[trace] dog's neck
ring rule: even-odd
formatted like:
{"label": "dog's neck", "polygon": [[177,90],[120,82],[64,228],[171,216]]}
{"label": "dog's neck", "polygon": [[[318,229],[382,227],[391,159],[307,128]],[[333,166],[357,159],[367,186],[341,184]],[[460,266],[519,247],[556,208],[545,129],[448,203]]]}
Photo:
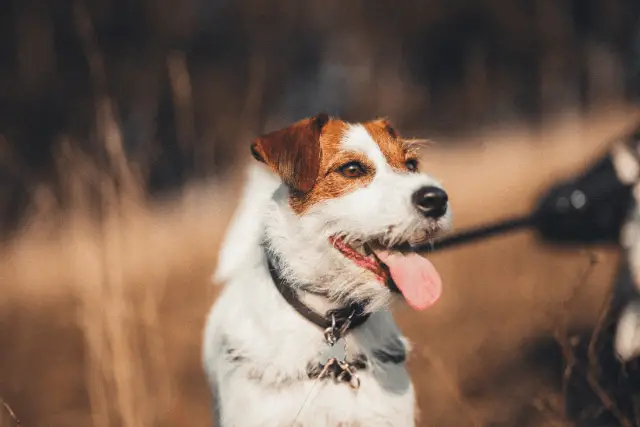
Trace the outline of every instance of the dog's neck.
{"label": "dog's neck", "polygon": [[[359,326],[368,320],[370,314],[364,311],[364,302],[351,302],[341,306],[336,300],[335,305],[324,295],[313,294],[308,291],[303,291],[301,287],[284,279],[281,273],[283,264],[281,260],[267,250],[265,244],[265,254],[269,271],[273,284],[287,303],[308,321],[314,324],[333,337],[338,340],[339,335]],[[314,308],[320,306],[320,309]]]}
{"label": "dog's neck", "polygon": [[327,313],[344,308],[340,301],[332,300],[323,292],[309,290],[319,287],[312,284],[299,283],[294,279],[290,273],[286,274],[288,267],[279,254],[275,252],[271,247],[268,240],[265,240],[262,245],[266,262],[273,284],[280,292],[290,305],[296,306],[300,304],[318,314],[326,317]]}
{"label": "dog's neck", "polygon": [[264,220],[264,241],[268,253],[281,260],[280,271],[282,278],[292,285],[296,291],[300,291],[300,299],[311,308],[321,313],[355,302],[366,302],[364,308],[366,312],[373,312],[386,306],[389,301],[388,292],[379,292],[380,286],[376,284],[373,288],[376,292],[363,290],[362,283],[377,280],[338,252],[331,244],[320,218],[303,218],[293,212],[289,204],[287,190],[281,187],[275,194],[268,206]]}

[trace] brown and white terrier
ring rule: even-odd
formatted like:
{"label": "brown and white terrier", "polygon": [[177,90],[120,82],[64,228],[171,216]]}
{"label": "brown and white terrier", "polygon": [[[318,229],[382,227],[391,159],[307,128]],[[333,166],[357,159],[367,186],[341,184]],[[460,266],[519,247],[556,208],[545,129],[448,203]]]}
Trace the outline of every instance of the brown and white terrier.
{"label": "brown and white terrier", "polygon": [[398,329],[387,307],[399,294],[415,309],[426,309],[441,296],[441,279],[430,261],[410,251],[410,245],[426,242],[451,226],[447,195],[438,182],[420,170],[416,144],[399,136],[386,119],[354,124],[321,114],[257,138],[250,147],[254,159],[241,202],[223,243],[214,280],[226,285],[209,314],[204,339],[204,364],[213,393],[217,427],[414,426],[416,413],[414,390],[405,366],[408,344]]}

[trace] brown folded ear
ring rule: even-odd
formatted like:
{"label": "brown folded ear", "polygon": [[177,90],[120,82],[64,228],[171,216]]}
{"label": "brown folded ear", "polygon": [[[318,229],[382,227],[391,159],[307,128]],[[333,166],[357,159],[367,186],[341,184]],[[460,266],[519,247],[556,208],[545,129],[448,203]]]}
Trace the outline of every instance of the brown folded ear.
{"label": "brown folded ear", "polygon": [[285,184],[295,191],[305,193],[309,191],[315,184],[319,170],[321,158],[321,149],[319,141],[322,129],[329,120],[328,114],[322,113],[312,118],[301,120],[286,128],[272,132],[257,138],[251,146],[251,151],[254,158],[266,164],[279,175]]}
{"label": "brown folded ear", "polygon": [[381,118],[381,119],[376,120],[385,130],[392,138],[398,138],[399,136],[391,122],[389,120],[385,118]]}

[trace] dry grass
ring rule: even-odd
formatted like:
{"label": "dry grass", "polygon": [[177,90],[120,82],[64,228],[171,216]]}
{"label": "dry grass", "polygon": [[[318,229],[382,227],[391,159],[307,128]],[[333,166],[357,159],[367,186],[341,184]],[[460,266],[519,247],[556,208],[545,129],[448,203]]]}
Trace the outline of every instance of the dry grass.
{"label": "dry grass", "polygon": [[[0,396],[13,410],[24,426],[173,426],[210,424],[209,397],[200,366],[200,345],[203,322],[216,291],[209,283],[219,241],[236,201],[239,180],[194,186],[173,200],[149,207],[138,190],[135,175],[126,167],[109,175],[99,174],[81,157],[69,150],[58,156],[75,209],[64,215],[49,204],[46,189],[39,190],[33,216],[19,237],[1,250],[0,271],[3,293],[0,302]],[[611,280],[616,253],[602,249],[595,250],[599,261],[585,280],[578,279],[590,262],[586,252],[541,247],[527,232],[432,256],[447,286],[442,302],[422,315],[398,309],[399,321],[416,347],[410,365],[418,388],[422,425],[489,426],[563,426],[560,380],[546,363],[542,348],[560,332],[594,324]],[[607,140],[625,129],[637,116],[637,112],[620,109],[604,111],[587,118],[566,118],[536,134],[504,129],[479,137],[454,150],[432,145],[425,150],[426,167],[444,180],[450,192],[459,227],[526,210],[537,193],[554,179],[579,168],[604,147]],[[89,216],[97,192],[103,221],[97,222]],[[0,425],[15,425],[16,421],[0,410]],[[121,158],[115,165],[127,165]]]}

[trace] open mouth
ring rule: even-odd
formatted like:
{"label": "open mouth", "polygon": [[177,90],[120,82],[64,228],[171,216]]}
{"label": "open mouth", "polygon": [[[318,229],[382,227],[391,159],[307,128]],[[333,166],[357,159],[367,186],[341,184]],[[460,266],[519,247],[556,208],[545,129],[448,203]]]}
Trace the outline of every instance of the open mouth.
{"label": "open mouth", "polygon": [[389,247],[384,245],[378,240],[348,244],[340,237],[331,237],[329,240],[336,249],[357,265],[373,273],[381,283],[394,291],[401,292],[405,299],[414,309],[423,310],[434,304],[440,297],[442,286],[440,275],[430,261],[416,253],[403,251],[399,247]]}

